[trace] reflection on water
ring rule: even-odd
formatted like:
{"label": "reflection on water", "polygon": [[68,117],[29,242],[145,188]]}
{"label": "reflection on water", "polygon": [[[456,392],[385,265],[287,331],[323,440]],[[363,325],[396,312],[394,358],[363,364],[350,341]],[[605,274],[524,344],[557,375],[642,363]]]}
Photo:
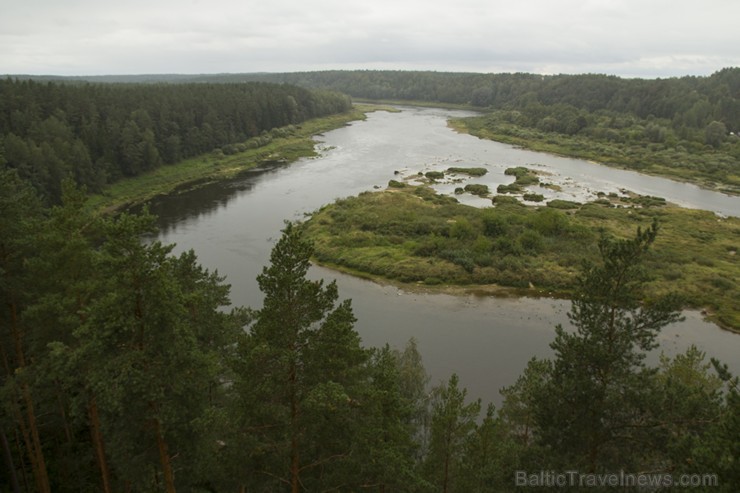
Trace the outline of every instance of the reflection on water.
{"label": "reflection on water", "polygon": [[[490,172],[477,183],[509,183],[514,179],[502,173],[507,167],[534,164],[575,190],[614,192],[623,187],[642,194],[662,196],[671,201],[738,216],[740,199],[657,178],[599,166],[592,163],[531,152],[453,132],[446,126],[446,116],[461,113],[437,109],[406,109],[400,113],[373,113],[367,120],[324,134],[318,158],[304,159],[292,164],[253,170],[228,183],[219,183],[153,201],[149,209],[160,217],[160,241],[177,244],[176,252],[193,248],[203,265],[228,277],[234,304],[261,307],[261,297],[256,281],[285,220],[297,220],[333,200],[384,186],[398,175],[394,172],[410,173],[453,166],[486,166]],[[427,367],[436,382],[456,371],[472,395],[499,402],[498,389],[513,383],[532,356],[548,357],[556,323],[567,324],[568,301],[547,299],[504,299],[410,293],[315,267],[310,272],[314,276],[338,280],[341,298],[352,298],[360,334],[367,346],[403,346],[410,337],[416,337]],[[686,321],[666,329],[661,336],[662,349],[672,355],[694,344],[740,371],[740,337],[703,321],[697,312],[688,312]],[[479,199],[465,196],[471,202]]]}

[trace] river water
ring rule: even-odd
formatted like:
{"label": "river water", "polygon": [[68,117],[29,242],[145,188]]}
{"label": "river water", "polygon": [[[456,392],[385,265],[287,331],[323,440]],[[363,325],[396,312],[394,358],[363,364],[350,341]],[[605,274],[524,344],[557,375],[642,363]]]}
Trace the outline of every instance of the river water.
{"label": "river water", "polygon": [[[514,178],[503,174],[507,167],[525,165],[539,169],[549,182],[560,185],[562,192],[535,190],[550,197],[585,200],[600,191],[621,193],[620,189],[661,197],[683,206],[710,210],[723,215],[740,215],[740,198],[703,190],[694,186],[607,167],[588,162],[532,152],[458,133],[447,128],[446,118],[467,115],[463,112],[438,109],[402,108],[401,113],[375,112],[366,121],[356,122],[316,138],[320,156],[290,164],[252,170],[232,181],[157,200],[149,208],[160,217],[159,241],[177,244],[176,252],[193,248],[203,266],[227,276],[233,304],[260,308],[261,296],[256,281],[285,220],[296,220],[336,199],[383,187],[393,178],[413,176],[420,171],[443,170],[452,166],[478,166],[490,169],[486,176],[469,181],[488,184],[494,191],[498,183],[510,183]],[[337,280],[341,298],[352,298],[358,329],[365,345],[402,347],[412,336],[416,340],[434,384],[456,372],[472,397],[500,403],[499,389],[514,382],[532,356],[548,357],[556,323],[566,325],[569,302],[555,299],[515,299],[416,293],[355,278],[315,266],[310,276]],[[698,312],[685,312],[686,321],[667,328],[660,335],[662,351],[673,355],[693,344],[730,365],[736,373],[740,371],[740,337],[704,321]],[[461,196],[472,205],[482,206],[491,204],[471,196]],[[440,184],[439,190],[450,193],[458,184]]]}

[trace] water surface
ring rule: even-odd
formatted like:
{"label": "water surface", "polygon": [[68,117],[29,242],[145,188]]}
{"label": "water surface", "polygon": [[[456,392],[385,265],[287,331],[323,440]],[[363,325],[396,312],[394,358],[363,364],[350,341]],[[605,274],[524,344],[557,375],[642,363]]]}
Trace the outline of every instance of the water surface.
{"label": "water surface", "polygon": [[[150,209],[160,217],[160,241],[177,244],[176,252],[193,248],[204,266],[220,271],[232,286],[232,303],[259,308],[262,298],[255,279],[269,260],[269,253],[286,219],[294,221],[336,199],[387,186],[388,180],[430,170],[443,170],[453,166],[484,166],[490,170],[486,176],[466,182],[486,183],[494,190],[498,183],[510,183],[514,178],[503,174],[506,167],[528,165],[548,173],[548,180],[564,187],[558,197],[581,200],[595,196],[596,192],[617,192],[623,188],[642,194],[661,196],[683,206],[711,210],[724,215],[740,215],[740,199],[682,183],[602,166],[585,161],[532,152],[454,132],[446,126],[446,118],[466,113],[439,109],[404,108],[401,113],[372,112],[366,120],[329,132],[317,139],[320,157],[245,173],[241,178],[155,201]],[[509,299],[412,293],[348,276],[314,266],[311,276],[337,280],[341,298],[352,298],[359,332],[365,345],[402,347],[411,336],[416,339],[434,383],[457,371],[471,395],[499,402],[498,389],[513,383],[532,356],[548,357],[556,323],[567,324],[568,301],[548,299]],[[662,349],[672,355],[694,344],[740,371],[740,337],[704,321],[698,312],[686,312],[687,320],[666,329],[661,335]],[[465,200],[474,205],[487,206],[491,203],[466,195]],[[460,185],[440,185],[447,192]]]}

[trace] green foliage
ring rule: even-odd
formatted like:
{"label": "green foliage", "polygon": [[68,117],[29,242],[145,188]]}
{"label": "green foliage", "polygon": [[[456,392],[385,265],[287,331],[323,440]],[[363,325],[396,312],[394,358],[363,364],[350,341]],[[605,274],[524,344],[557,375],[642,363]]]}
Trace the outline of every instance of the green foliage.
{"label": "green foliage", "polygon": [[[14,218],[13,210],[23,210],[27,217],[4,231],[4,261],[13,261],[12,251],[24,258],[22,265],[3,264],[3,295],[10,294],[13,317],[0,316],[0,340],[4,348],[9,336],[21,336],[25,341],[7,361],[15,370],[16,377],[5,381],[11,394],[3,393],[3,407],[12,411],[13,421],[6,423],[11,431],[31,430],[36,437],[17,449],[16,465],[30,461],[39,491],[88,491],[102,483],[114,490],[130,487],[145,491],[159,484],[174,492],[174,468],[182,468],[176,482],[184,488],[213,477],[202,465],[208,464],[216,426],[213,409],[223,399],[220,382],[225,374],[224,356],[228,354],[243,320],[242,311],[224,312],[220,309],[228,304],[228,287],[222,285],[223,279],[199,267],[192,251],[172,258],[171,249],[158,243],[142,244],[140,235],[151,231],[152,217],[123,215],[113,219],[95,217],[83,211],[84,195],[67,181],[63,185],[63,204],[44,211],[32,209],[20,199],[29,187],[18,179],[19,193],[2,194],[17,202],[2,217]],[[13,184],[12,172],[8,177],[3,183]],[[18,391],[17,397],[5,400]]]}
{"label": "green foliage", "polygon": [[[484,117],[476,117],[454,122],[455,127],[483,138],[488,138],[541,151],[593,160],[602,163],[696,183],[705,187],[736,193],[740,185],[735,164],[738,152],[738,140],[733,140],[725,123],[708,121],[703,117],[689,127],[676,113],[660,120],[644,120],[625,116],[613,109],[603,109],[585,117],[586,125],[575,133],[549,128],[532,122],[543,112],[557,112],[559,107],[539,105],[536,113],[532,107],[521,110],[500,109]],[[517,193],[516,188],[501,188],[501,193]],[[735,117],[735,126],[740,124]]]}
{"label": "green foliage", "polygon": [[727,129],[724,123],[716,121],[712,121],[712,122],[708,124],[705,130],[705,143],[715,148],[720,148],[722,144],[725,140],[727,136]]}
{"label": "green foliage", "polygon": [[468,184],[464,186],[464,191],[480,196],[484,197],[489,195],[490,191],[487,185],[481,184]]}
{"label": "green foliage", "polygon": [[497,195],[492,198],[492,203],[495,205],[500,205],[504,204],[513,205],[522,205],[516,197],[510,197],[503,195]]}
{"label": "green foliage", "polygon": [[444,177],[444,172],[440,171],[429,171],[424,174],[425,177],[431,180],[436,180],[443,179]]}
{"label": "green foliage", "polygon": [[238,152],[239,146],[254,148],[265,146],[273,139],[288,137],[295,128],[291,124],[349,110],[352,104],[346,96],[285,85],[247,83],[233,84],[104,84],[81,84],[43,83],[7,79],[0,81],[0,94],[5,103],[0,109],[0,148],[4,147],[4,166],[16,169],[22,178],[29,181],[48,204],[58,204],[61,199],[61,181],[70,175],[77,184],[99,193],[105,185],[126,177],[132,177],[184,159],[214,151],[227,156]]}
{"label": "green foliage", "polygon": [[388,187],[393,188],[403,188],[407,186],[405,183],[397,181],[398,180],[390,180],[388,184]]}
{"label": "green foliage", "polygon": [[524,230],[518,238],[518,242],[524,250],[535,254],[542,250],[544,244],[544,240],[541,234],[534,230]]}
{"label": "green foliage", "polygon": [[451,167],[447,169],[447,173],[456,174],[463,174],[476,177],[480,177],[485,175],[489,171],[485,168],[479,167]]}
{"label": "green foliage", "polygon": [[649,254],[645,267],[651,274],[646,300],[674,289],[683,292],[687,306],[706,307],[714,320],[728,327],[740,327],[740,317],[734,299],[740,294],[731,277],[739,273],[734,257],[738,224],[735,218],[718,219],[714,214],[668,206],[645,208],[606,207],[600,204],[579,204],[577,209],[535,208],[497,200],[495,208],[478,208],[446,202],[427,187],[409,187],[388,193],[371,193],[340,201],[317,212],[307,224],[307,234],[316,241],[316,260],[356,273],[408,282],[427,282],[431,284],[485,284],[541,290],[569,295],[574,287],[578,270],[583,260],[595,261],[597,257],[596,240],[604,231],[624,239],[636,225],[649,223],[657,216],[663,226],[658,248]]}
{"label": "green foliage", "polygon": [[459,378],[453,373],[446,385],[440,385],[434,388],[431,406],[431,422],[429,444],[429,450],[423,465],[427,480],[435,486],[435,490],[443,492],[458,491],[457,483],[461,481],[461,475],[464,465],[465,446],[476,431],[476,420],[480,412],[481,404],[480,399],[470,403],[466,402],[467,389],[459,389]]}
{"label": "green foliage", "polygon": [[501,184],[497,186],[497,193],[500,194],[515,193],[519,193],[523,190],[520,187],[515,184]]}
{"label": "green foliage", "polygon": [[505,175],[510,175],[515,176],[516,180],[515,183],[521,187],[539,183],[539,180],[532,170],[528,168],[524,167],[514,167],[512,168],[508,168],[504,171]]}
{"label": "green foliage", "polygon": [[455,219],[454,219],[449,232],[450,237],[462,240],[471,240],[477,237],[477,233],[475,229],[471,223],[464,217],[460,217]]}
{"label": "green foliage", "polygon": [[[359,337],[353,327],[355,321],[349,301],[337,303],[338,295],[335,281],[325,285],[322,281],[309,281],[306,277],[313,248],[296,225],[288,223],[271,254],[271,263],[258,278],[260,289],[265,295],[263,307],[255,313],[255,322],[238,346],[239,359],[236,363],[238,405],[234,411],[242,429],[260,431],[245,434],[242,438],[244,444],[255,443],[252,460],[262,464],[266,475],[259,483],[268,488],[284,483],[291,485],[291,491],[297,491],[300,484],[315,490],[324,489],[347,479],[331,474],[348,458],[358,431],[358,409],[354,403],[361,400],[361,384],[368,353],[360,347]],[[238,479],[244,486],[255,482],[255,478],[247,470]],[[264,403],[250,409],[249,403]]]}
{"label": "green foliage", "polygon": [[526,201],[536,202],[540,202],[544,201],[544,197],[542,194],[530,193],[526,193],[521,197]]}
{"label": "green foliage", "polygon": [[535,231],[547,236],[555,236],[564,234],[568,230],[569,224],[568,217],[563,213],[557,210],[550,208],[544,208],[529,216],[529,223]]}
{"label": "green foliage", "polygon": [[486,211],[482,214],[483,232],[486,236],[491,237],[506,236],[509,227],[505,215],[496,211]]}
{"label": "green foliage", "polygon": [[497,191],[499,194],[512,193],[522,193],[524,188],[524,187],[534,185],[539,183],[539,179],[533,170],[525,167],[512,167],[505,170],[505,175],[515,176],[515,182],[511,184],[502,184],[497,187]]}
{"label": "green foliage", "polygon": [[559,199],[553,199],[555,200],[548,201],[546,205],[551,208],[558,209],[575,209],[580,208],[581,204],[577,202]]}
{"label": "green foliage", "polygon": [[645,196],[637,196],[635,197],[625,197],[621,199],[624,202],[635,204],[644,207],[658,207],[666,205],[666,201],[663,197]]}
{"label": "green foliage", "polygon": [[560,458],[578,468],[592,472],[613,470],[616,466],[637,470],[650,458],[643,455],[635,444],[648,443],[652,436],[638,425],[644,421],[639,412],[648,405],[651,373],[644,364],[645,353],[657,347],[656,336],[662,327],[679,319],[677,299],[669,296],[640,307],[644,280],[639,264],[658,234],[655,223],[650,229],[638,231],[633,239],[615,240],[604,237],[599,242],[601,263],[586,267],[578,282],[578,288],[568,316],[576,331],[567,331],[561,326],[556,327],[556,337],[551,346],[555,353],[552,374],[539,402],[536,414],[541,439],[544,444],[559,451]]}
{"label": "green foliage", "polygon": [[[140,241],[154,223],[151,216],[96,217],[84,210],[85,195],[68,180],[62,184],[63,205],[44,210],[29,184],[11,170],[0,170],[0,337],[4,366],[0,398],[0,436],[9,442],[0,490],[43,491],[206,491],[343,490],[482,492],[512,490],[513,471],[571,468],[587,471],[670,471],[675,474],[717,472],[721,491],[736,492],[740,401],[737,381],[719,361],[710,368],[696,347],[648,369],[643,354],[656,346],[656,331],[677,318],[675,300],[655,291],[648,273],[662,263],[678,262],[690,285],[696,284],[694,269],[710,269],[689,260],[694,250],[713,258],[724,280],[732,277],[735,221],[682,210],[679,223],[668,206],[660,211],[664,226],[659,236],[655,226],[631,235],[634,220],[619,210],[588,204],[572,215],[545,208],[538,210],[503,204],[487,211],[433,200],[428,192],[370,193],[325,208],[306,225],[287,225],[257,283],[266,295],[261,310],[227,310],[229,289],[223,278],[200,267],[193,251],[173,256],[171,246]],[[541,282],[526,270],[543,260],[542,275],[567,272],[550,254],[572,253],[571,264],[592,258],[577,277],[570,317],[574,330],[557,327],[553,361],[533,359],[515,384],[501,390],[504,400],[499,413],[490,405],[482,417],[480,399],[471,398],[455,374],[432,390],[415,340],[400,350],[361,348],[350,301],[339,301],[336,284],[306,279],[311,257],[331,245],[348,245],[369,255],[381,270],[393,265],[399,276],[414,273],[432,280],[496,279],[518,287]],[[598,257],[578,248],[594,239],[581,229],[589,223],[623,233],[600,239]],[[633,215],[648,219],[653,211],[634,208]],[[318,235],[315,223],[333,229],[328,236]],[[731,301],[735,286],[720,285]],[[702,226],[688,228],[690,216]],[[408,258],[425,253],[418,263]]]}

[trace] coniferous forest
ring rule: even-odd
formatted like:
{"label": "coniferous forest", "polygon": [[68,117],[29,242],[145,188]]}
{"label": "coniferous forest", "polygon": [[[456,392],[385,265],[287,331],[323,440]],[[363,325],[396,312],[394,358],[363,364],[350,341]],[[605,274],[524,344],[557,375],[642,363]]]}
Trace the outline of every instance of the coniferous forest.
{"label": "coniferous forest", "polygon": [[492,492],[517,490],[517,472],[551,470],[598,474],[624,471],[660,475],[651,490],[669,489],[668,480],[690,474],[716,475],[705,491],[735,492],[740,488],[740,387],[721,361],[709,361],[695,347],[652,368],[644,362],[661,328],[680,318],[681,298],[672,293],[643,302],[642,289],[646,279],[641,263],[660,232],[660,223],[646,224],[621,240],[605,234],[598,240],[599,258],[581,268],[569,314],[572,327],[556,327],[551,359],[532,359],[517,381],[503,390],[501,407],[482,405],[490,396],[470,396],[456,374],[439,384],[431,383],[413,339],[404,348],[362,346],[350,300],[344,299],[336,284],[310,280],[306,276],[314,250],[301,224],[287,223],[257,281],[264,298],[261,309],[232,306],[225,277],[202,267],[193,251],[174,256],[172,246],[140,239],[154,229],[154,218],[145,213],[101,216],[85,208],[85,189],[95,191],[114,180],[242,141],[270,129],[349,108],[349,97],[284,85],[252,84],[95,85],[6,80],[0,83],[0,163],[0,315],[2,492],[310,492],[333,491],[418,492]]}
{"label": "coniferous forest", "polygon": [[61,198],[61,181],[68,176],[91,192],[99,192],[107,184],[222,147],[225,153],[238,151],[236,146],[271,129],[300,123],[308,119],[346,111],[351,105],[348,97],[328,91],[311,91],[294,86],[263,83],[158,85],[124,84],[51,83],[7,79],[0,81],[0,165],[16,169],[21,177],[31,183],[47,204],[58,204]]}

